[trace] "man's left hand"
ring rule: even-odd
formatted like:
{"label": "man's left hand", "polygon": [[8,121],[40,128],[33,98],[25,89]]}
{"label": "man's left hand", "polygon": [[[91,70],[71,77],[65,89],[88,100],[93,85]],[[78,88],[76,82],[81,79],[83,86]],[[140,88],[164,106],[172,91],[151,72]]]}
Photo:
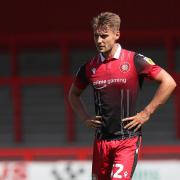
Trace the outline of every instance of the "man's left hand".
{"label": "man's left hand", "polygon": [[134,131],[135,132],[145,123],[149,120],[150,116],[150,114],[144,110],[145,111],[141,111],[141,112],[136,114],[135,116],[129,117],[122,119],[123,122],[130,121],[125,127],[124,125],[124,128],[129,130],[133,128],[135,128]]}

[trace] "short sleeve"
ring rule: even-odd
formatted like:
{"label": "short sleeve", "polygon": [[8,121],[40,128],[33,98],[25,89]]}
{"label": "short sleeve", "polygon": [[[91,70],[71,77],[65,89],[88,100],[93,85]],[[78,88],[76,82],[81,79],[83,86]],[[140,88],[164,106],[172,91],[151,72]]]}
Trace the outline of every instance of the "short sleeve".
{"label": "short sleeve", "polygon": [[152,59],[151,61],[151,59],[140,54],[138,54],[136,53],[134,57],[134,61],[136,69],[139,75],[142,75],[150,79],[152,79],[160,72],[162,68],[154,63]]}
{"label": "short sleeve", "polygon": [[86,75],[86,64],[85,64],[83,65],[79,68],[79,69],[76,74],[75,81],[74,82],[75,86],[81,89],[84,89],[88,86],[89,82]]}

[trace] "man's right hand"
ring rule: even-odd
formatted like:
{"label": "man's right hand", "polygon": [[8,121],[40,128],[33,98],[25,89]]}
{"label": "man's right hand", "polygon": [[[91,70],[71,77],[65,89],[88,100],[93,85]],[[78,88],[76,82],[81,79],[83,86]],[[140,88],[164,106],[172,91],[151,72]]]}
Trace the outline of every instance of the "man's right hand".
{"label": "man's right hand", "polygon": [[102,117],[100,116],[95,116],[94,118],[90,118],[85,121],[85,122],[88,127],[95,128],[100,128],[101,127],[103,123],[102,122]]}

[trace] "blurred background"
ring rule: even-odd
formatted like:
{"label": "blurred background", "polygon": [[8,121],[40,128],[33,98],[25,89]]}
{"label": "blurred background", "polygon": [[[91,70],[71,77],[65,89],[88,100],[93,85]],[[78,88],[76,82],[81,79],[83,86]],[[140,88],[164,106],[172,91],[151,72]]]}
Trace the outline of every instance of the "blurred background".
{"label": "blurred background", "polygon": [[[68,91],[77,70],[80,65],[90,59],[96,52],[90,23],[93,17],[103,11],[113,11],[121,16],[121,34],[120,43],[123,48],[136,51],[148,57],[165,69],[173,76],[178,84],[180,83],[180,27],[179,0],[173,0],[167,3],[161,0],[157,1],[129,0],[110,0],[87,1],[79,0],[75,1],[53,0],[20,1],[1,1],[0,10],[0,107],[0,179],[5,180],[35,180],[39,179],[48,180],[69,180],[73,179],[80,180],[90,179],[93,136],[93,130],[87,128],[73,112],[67,100]],[[180,176],[178,169],[180,169],[180,91],[178,86],[168,102],[164,105],[153,115],[151,120],[143,128],[143,146],[140,156],[140,161],[134,179],[143,180],[164,180],[168,179],[179,180]],[[142,108],[150,101],[158,85],[148,80],[140,93],[137,110]],[[92,89],[88,88],[83,95],[83,99],[88,107],[90,113],[94,114],[94,105]]]}

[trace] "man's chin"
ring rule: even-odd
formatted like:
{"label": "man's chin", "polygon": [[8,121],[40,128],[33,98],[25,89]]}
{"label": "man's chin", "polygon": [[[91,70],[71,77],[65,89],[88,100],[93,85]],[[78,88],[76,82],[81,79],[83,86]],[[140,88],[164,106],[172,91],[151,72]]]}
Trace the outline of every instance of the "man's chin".
{"label": "man's chin", "polygon": [[105,53],[105,50],[101,49],[98,49],[98,52],[101,53]]}

